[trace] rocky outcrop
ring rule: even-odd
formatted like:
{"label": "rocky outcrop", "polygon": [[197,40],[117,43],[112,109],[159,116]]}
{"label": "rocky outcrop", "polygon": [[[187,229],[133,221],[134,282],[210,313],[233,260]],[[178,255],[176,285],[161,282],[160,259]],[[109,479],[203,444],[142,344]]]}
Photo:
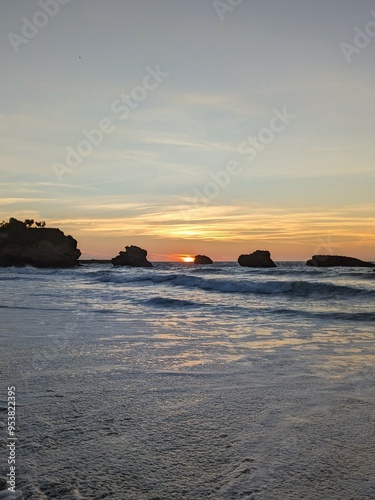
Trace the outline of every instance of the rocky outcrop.
{"label": "rocky outcrop", "polygon": [[268,251],[257,250],[251,254],[244,255],[240,255],[238,259],[238,263],[242,266],[246,267],[259,268],[269,268],[276,267],[276,264],[272,260],[270,256],[270,252]]}
{"label": "rocky outcrop", "polygon": [[113,266],[120,266],[143,267],[152,267],[152,265],[147,259],[147,251],[136,246],[126,246],[125,248],[126,252],[120,251],[119,255],[112,259]]}
{"label": "rocky outcrop", "polygon": [[213,260],[205,255],[197,255],[196,257],[195,255],[194,263],[197,264],[213,264]]}
{"label": "rocky outcrop", "polygon": [[46,228],[42,226],[32,227],[33,221],[28,221],[22,222],[15,219],[11,218],[8,223],[3,223],[0,229],[0,267],[21,266],[30,265],[35,267],[48,268],[64,268],[77,266],[81,253],[77,246],[77,241],[70,236],[65,236],[61,230],[52,228]]}
{"label": "rocky outcrop", "polygon": [[333,267],[337,266],[356,267],[374,267],[373,263],[363,261],[359,259],[351,257],[331,255],[315,255],[309,260],[305,263],[309,266],[322,267]]}

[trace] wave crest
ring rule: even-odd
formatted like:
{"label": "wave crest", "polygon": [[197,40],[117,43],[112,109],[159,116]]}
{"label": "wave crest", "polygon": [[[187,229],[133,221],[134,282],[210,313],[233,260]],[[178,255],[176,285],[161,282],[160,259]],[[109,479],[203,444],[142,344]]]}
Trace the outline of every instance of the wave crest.
{"label": "wave crest", "polygon": [[146,285],[153,284],[162,284],[200,290],[225,293],[254,294],[283,294],[295,296],[308,296],[312,295],[319,296],[323,298],[336,296],[343,297],[351,297],[361,295],[375,295],[375,290],[368,290],[352,286],[342,285],[319,281],[315,282],[300,280],[275,280],[261,281],[257,280],[206,278],[182,274],[157,274],[148,272],[143,274],[134,275],[114,274],[110,272],[104,272],[101,276],[97,276],[98,281],[122,284],[126,284],[137,283]]}

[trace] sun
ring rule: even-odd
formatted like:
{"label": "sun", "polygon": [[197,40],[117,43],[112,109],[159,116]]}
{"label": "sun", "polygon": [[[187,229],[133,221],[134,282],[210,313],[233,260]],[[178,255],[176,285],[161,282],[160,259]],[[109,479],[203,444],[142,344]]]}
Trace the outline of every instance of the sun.
{"label": "sun", "polygon": [[194,262],[194,258],[190,256],[184,256],[186,257],[181,257],[182,261],[186,263],[189,263]]}

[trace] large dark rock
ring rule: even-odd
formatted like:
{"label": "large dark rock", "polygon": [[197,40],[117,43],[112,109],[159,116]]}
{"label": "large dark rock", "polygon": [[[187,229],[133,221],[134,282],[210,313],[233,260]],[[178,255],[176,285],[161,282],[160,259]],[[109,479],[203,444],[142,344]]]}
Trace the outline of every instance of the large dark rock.
{"label": "large dark rock", "polygon": [[343,256],[329,255],[315,255],[309,260],[305,263],[309,266],[322,267],[333,267],[337,266],[358,267],[374,267],[373,263],[363,261],[359,259],[350,257]]}
{"label": "large dark rock", "polygon": [[32,227],[28,224],[11,218],[8,223],[3,223],[0,229],[0,267],[19,266],[31,265],[36,267],[47,268],[64,268],[77,266],[81,253],[77,246],[77,241],[70,236],[65,236],[61,230],[52,228],[36,227]]}
{"label": "large dark rock", "polygon": [[258,250],[250,254],[244,255],[240,255],[238,259],[238,263],[242,266],[246,267],[259,268],[269,268],[276,267],[276,264],[272,260],[270,256],[270,251],[264,251]]}
{"label": "large dark rock", "polygon": [[213,264],[213,260],[205,255],[197,255],[196,257],[195,255],[194,263],[197,264]]}
{"label": "large dark rock", "polygon": [[126,252],[120,251],[119,255],[112,259],[113,266],[120,266],[143,267],[152,267],[152,265],[147,259],[147,251],[136,246],[125,246]]}

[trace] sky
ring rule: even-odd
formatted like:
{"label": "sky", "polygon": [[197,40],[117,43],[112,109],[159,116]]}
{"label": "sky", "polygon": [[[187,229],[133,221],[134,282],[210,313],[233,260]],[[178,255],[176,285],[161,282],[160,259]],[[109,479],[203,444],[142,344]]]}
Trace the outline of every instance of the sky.
{"label": "sky", "polygon": [[76,238],[83,258],[112,258],[127,245],[138,245],[147,250],[150,261],[177,260],[186,255],[206,254],[215,260],[236,260],[240,254],[269,249],[274,260],[306,260],[316,253],[347,255],[375,261],[375,86],[375,3],[369,0],[1,0],[0,16],[2,73],[0,81],[0,221],[11,218],[45,220],[48,227],[57,227]]}

